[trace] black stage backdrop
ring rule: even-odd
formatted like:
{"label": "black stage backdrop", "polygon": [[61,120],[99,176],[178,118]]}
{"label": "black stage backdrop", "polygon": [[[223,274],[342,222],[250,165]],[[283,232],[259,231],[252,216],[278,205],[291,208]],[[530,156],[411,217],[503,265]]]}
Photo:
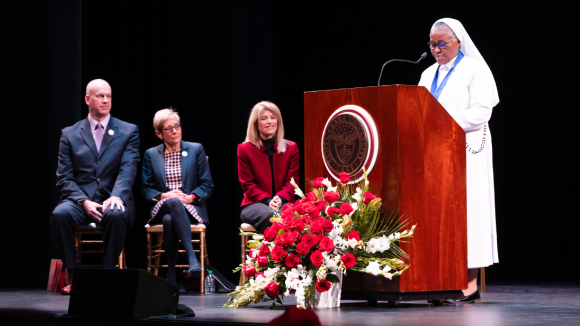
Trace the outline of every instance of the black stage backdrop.
{"label": "black stage backdrop", "polygon": [[[6,10],[13,22],[5,31],[10,59],[4,63],[8,117],[9,131],[4,142],[11,152],[4,154],[5,176],[2,245],[4,252],[0,273],[2,287],[46,287],[50,258],[59,258],[50,236],[48,218],[59,197],[54,185],[60,130],[88,115],[83,98],[86,83],[98,77],[109,81],[115,94],[112,116],[138,125],[141,131],[141,152],[160,143],[153,133],[152,118],[156,111],[173,105],[182,117],[184,139],[204,144],[216,188],[208,204],[210,219],[208,242],[210,263],[235,282],[237,277],[231,271],[239,262],[239,204],[243,195],[237,179],[236,146],[244,140],[249,111],[256,102],[270,99],[282,109],[287,138],[295,141],[303,148],[303,91],[375,86],[382,63],[393,58],[416,60],[425,51],[430,27],[437,18],[450,17],[461,20],[495,75],[501,101],[495,109],[490,124],[493,137],[497,222],[500,263],[488,268],[488,282],[567,282],[577,280],[573,266],[578,220],[571,206],[574,192],[572,161],[574,147],[566,144],[571,137],[572,90],[568,83],[567,47],[561,42],[572,22],[565,14],[570,8],[534,9],[500,6],[476,6],[461,2],[426,6],[379,4],[372,2],[343,5],[336,2],[148,1],[132,2],[110,1],[21,1],[11,3]],[[146,267],[144,223],[149,209],[140,194],[140,170],[134,187],[138,213],[128,250],[129,267]],[[430,55],[418,65],[392,63],[385,68],[382,84],[418,84],[421,72],[435,61]]]}

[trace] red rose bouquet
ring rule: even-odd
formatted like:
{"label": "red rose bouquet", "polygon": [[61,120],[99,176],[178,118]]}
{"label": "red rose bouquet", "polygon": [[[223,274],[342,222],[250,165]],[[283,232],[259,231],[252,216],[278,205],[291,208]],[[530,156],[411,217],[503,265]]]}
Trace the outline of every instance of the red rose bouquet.
{"label": "red rose bouquet", "polygon": [[328,179],[318,178],[313,181],[315,188],[305,195],[292,179],[296,194],[302,198],[294,204],[288,204],[271,219],[272,225],[262,234],[241,232],[252,237],[248,244],[251,251],[246,263],[235,270],[245,273],[247,280],[245,285],[239,286],[230,294],[230,298],[225,306],[233,308],[255,302],[274,300],[272,307],[291,291],[295,291],[298,308],[305,308],[305,301],[316,293],[329,291],[332,286],[340,286],[338,273],[346,274],[347,270],[351,270],[368,273],[389,279],[401,275],[409,266],[402,260],[409,256],[396,245],[400,240],[412,237],[415,225],[409,230],[401,231],[408,225],[396,214],[389,214],[381,212],[381,199],[369,192],[369,184],[365,172],[363,181],[356,185],[350,184],[350,176],[346,173],[341,173],[339,182],[334,188]]}

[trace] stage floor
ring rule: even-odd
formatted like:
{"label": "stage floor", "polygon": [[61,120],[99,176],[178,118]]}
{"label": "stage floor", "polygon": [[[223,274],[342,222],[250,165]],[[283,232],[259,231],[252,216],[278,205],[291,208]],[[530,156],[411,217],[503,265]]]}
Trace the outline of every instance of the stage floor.
{"label": "stage floor", "polygon": [[[375,307],[360,301],[342,301],[340,309],[321,309],[316,311],[323,325],[456,325],[580,325],[580,285],[532,285],[521,286],[496,285],[487,287],[486,293],[482,293],[482,302],[478,304],[460,305],[447,305],[436,307],[424,301],[415,301],[401,302],[397,308],[389,308],[386,302],[379,302]],[[267,309],[267,303],[234,309],[228,309],[222,307],[229,297],[224,293],[209,295],[191,294],[183,291],[180,295],[180,302],[192,308],[197,315],[192,318],[179,317],[171,319],[165,318],[149,318],[147,324],[166,321],[187,323],[220,324],[264,324],[283,313],[285,307],[277,307],[272,310]],[[1,289],[0,294],[0,308],[3,314],[9,311],[24,309],[55,315],[51,324],[76,324],[72,317],[65,316],[68,308],[69,297],[37,289]],[[292,296],[285,298],[284,305],[294,305],[295,301]],[[3,320],[1,325],[9,325]]]}

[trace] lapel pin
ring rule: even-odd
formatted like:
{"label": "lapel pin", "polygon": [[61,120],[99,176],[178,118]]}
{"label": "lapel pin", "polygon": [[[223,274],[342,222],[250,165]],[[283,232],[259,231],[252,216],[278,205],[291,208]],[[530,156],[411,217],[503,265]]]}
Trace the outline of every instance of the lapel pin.
{"label": "lapel pin", "polygon": [[113,136],[114,135],[114,131],[111,129],[108,131],[109,135]]}
{"label": "lapel pin", "polygon": [[182,154],[183,157],[187,157],[188,155],[189,154],[185,151],[183,151]]}

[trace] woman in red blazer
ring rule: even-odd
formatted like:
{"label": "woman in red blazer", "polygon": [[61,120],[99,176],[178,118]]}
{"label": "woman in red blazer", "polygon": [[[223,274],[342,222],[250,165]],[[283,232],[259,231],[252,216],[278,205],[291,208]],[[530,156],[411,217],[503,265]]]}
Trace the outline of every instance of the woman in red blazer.
{"label": "woman in red blazer", "polygon": [[253,225],[259,233],[263,233],[266,228],[271,225],[269,219],[288,202],[294,202],[294,188],[290,183],[292,177],[298,184],[299,174],[299,152],[297,144],[284,139],[284,129],[280,111],[276,105],[270,102],[264,101],[255,105],[251,112],[248,124],[247,134],[245,142],[239,145],[237,151],[239,180],[241,184],[244,195],[241,205],[242,209],[241,216],[242,222]]}

